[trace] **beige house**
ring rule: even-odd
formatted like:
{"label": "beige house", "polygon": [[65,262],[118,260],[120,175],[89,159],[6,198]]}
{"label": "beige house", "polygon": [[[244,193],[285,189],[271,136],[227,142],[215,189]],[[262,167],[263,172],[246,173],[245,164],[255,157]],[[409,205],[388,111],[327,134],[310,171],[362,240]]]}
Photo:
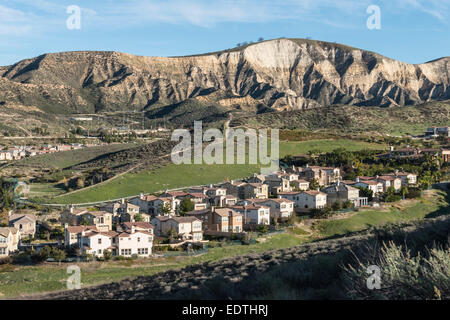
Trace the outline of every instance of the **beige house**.
{"label": "beige house", "polygon": [[279,195],[282,198],[288,199],[294,201],[295,207],[298,211],[302,212],[309,211],[312,209],[320,209],[325,207],[327,203],[327,194],[319,191],[300,191],[298,192],[291,192],[283,193]]}
{"label": "beige house", "polygon": [[270,208],[270,214],[271,218],[276,219],[287,219],[291,217],[294,212],[294,206],[295,202],[291,200],[280,197],[278,198],[269,199],[261,200],[257,200],[256,203]]}
{"label": "beige house", "polygon": [[307,191],[309,188],[310,182],[306,180],[302,179],[298,179],[290,182],[291,187],[295,189],[296,190]]}
{"label": "beige house", "polygon": [[36,232],[36,218],[34,215],[30,214],[21,214],[17,213],[19,214],[11,214],[9,217],[9,226],[15,228],[20,231],[21,237],[27,237],[29,236],[34,237]]}
{"label": "beige house", "polygon": [[383,184],[383,192],[385,192],[391,187],[392,187],[396,190],[394,191],[398,191],[400,190],[402,186],[402,182],[401,178],[395,176],[391,176],[385,175],[387,176],[380,176],[375,179]]}
{"label": "beige house", "polygon": [[178,216],[173,216],[157,216],[152,219],[152,224],[155,228],[155,234],[159,236],[166,236],[172,231],[182,239],[187,240],[199,241],[203,240],[203,236],[202,221],[193,216],[186,216],[182,217]]}
{"label": "beige house", "polygon": [[94,226],[70,226],[67,224],[65,225],[64,234],[64,245],[68,247],[71,246],[78,245],[79,243],[79,238],[84,230],[85,232],[94,231],[98,231],[98,229]]}
{"label": "beige house", "polygon": [[226,189],[226,194],[228,195],[232,195],[239,198],[242,198],[242,188],[245,184],[246,186],[246,182],[240,181],[231,180],[220,185],[221,187]]}
{"label": "beige house", "polygon": [[243,230],[243,215],[230,208],[214,208],[213,211],[208,212],[205,218],[205,229],[209,231],[216,231],[226,233],[241,233]]}
{"label": "beige house", "polygon": [[239,187],[243,190],[240,193],[243,199],[255,198],[256,199],[264,199],[268,198],[268,186],[267,184],[255,183],[247,183]]}
{"label": "beige house", "polygon": [[78,225],[80,220],[81,215],[82,215],[89,212],[86,208],[81,208],[79,209],[72,206],[69,206],[69,208],[64,210],[61,214],[60,217],[60,221],[63,226],[67,223],[67,224],[72,225]]}
{"label": "beige house", "polygon": [[337,181],[337,180],[341,179],[340,173],[340,169],[331,167],[311,166],[306,165],[302,170],[300,176],[309,181],[317,180],[320,186],[326,186]]}
{"label": "beige house", "polygon": [[91,211],[93,212],[88,212],[81,215],[78,224],[81,224],[85,219],[88,223],[88,225],[95,225],[99,231],[104,232],[111,231],[112,229],[112,214],[108,212],[104,211]]}
{"label": "beige house", "polygon": [[366,188],[372,191],[373,192],[373,196],[377,196],[382,193],[383,193],[384,188],[383,183],[375,180],[359,180],[362,178],[357,177],[356,179],[356,183],[353,185],[356,187],[361,187]]}
{"label": "beige house", "polygon": [[18,246],[20,239],[20,231],[17,229],[13,227],[0,227],[0,258],[8,256],[12,253],[16,252],[18,250]]}
{"label": "beige house", "polygon": [[244,227],[252,225],[270,225],[270,208],[266,206],[253,203],[254,204],[248,204],[229,207],[239,213],[243,215],[244,219]]}
{"label": "beige house", "polygon": [[328,187],[325,187],[322,191],[327,194],[327,203],[332,204],[338,202],[344,203],[344,202],[348,201],[352,202],[355,207],[360,207],[361,203],[359,195],[360,189],[338,182]]}
{"label": "beige house", "polygon": [[395,176],[400,178],[402,181],[402,185],[408,186],[411,185],[416,185],[418,181],[417,180],[417,175],[412,173],[406,172],[400,172],[396,171],[394,174]]}

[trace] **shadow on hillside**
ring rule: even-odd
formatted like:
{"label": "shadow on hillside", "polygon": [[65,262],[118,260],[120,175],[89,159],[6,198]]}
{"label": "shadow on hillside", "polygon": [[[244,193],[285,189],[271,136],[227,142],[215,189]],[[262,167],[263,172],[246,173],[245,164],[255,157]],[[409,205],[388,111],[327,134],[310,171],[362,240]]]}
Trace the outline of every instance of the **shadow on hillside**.
{"label": "shadow on hillside", "polygon": [[[283,300],[318,300],[351,299],[356,298],[350,294],[356,286],[361,285],[350,281],[345,267],[349,265],[357,266],[357,262],[367,263],[380,255],[384,244],[391,242],[409,249],[412,256],[426,256],[429,248],[447,248],[450,227],[450,217],[442,217],[437,219],[420,224],[412,223],[402,226],[380,228],[371,235],[356,237],[350,241],[351,245],[347,242],[331,241],[325,244],[314,246],[305,257],[298,253],[293,253],[298,259],[291,262],[278,261],[271,253],[266,253],[263,257],[255,258],[254,262],[256,266],[267,264],[263,269],[252,271],[248,266],[236,264],[239,274],[248,276],[229,278],[225,269],[219,271],[217,275],[196,286],[191,286],[168,295],[163,295],[158,299],[174,299],[235,300],[260,299]],[[396,264],[403,258],[399,256]],[[409,293],[415,297],[414,290]],[[362,295],[356,299],[365,299]],[[404,287],[407,292],[408,288]]]}
{"label": "shadow on hillside", "polygon": [[447,185],[436,185],[435,187],[446,192],[446,196],[445,196],[444,200],[446,203],[437,210],[426,215],[425,218],[435,218],[443,215],[447,215],[450,214],[450,183],[445,184]]}

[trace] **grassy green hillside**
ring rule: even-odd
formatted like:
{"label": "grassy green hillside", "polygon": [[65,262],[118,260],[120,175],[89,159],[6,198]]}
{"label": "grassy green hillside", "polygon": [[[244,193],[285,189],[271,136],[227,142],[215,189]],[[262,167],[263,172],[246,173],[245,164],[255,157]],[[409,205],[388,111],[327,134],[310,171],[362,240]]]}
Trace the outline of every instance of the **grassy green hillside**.
{"label": "grassy green hillside", "polygon": [[[244,165],[170,165],[156,170],[143,172],[126,174],[110,182],[86,190],[82,190],[68,195],[63,195],[53,199],[38,199],[41,201],[55,203],[84,203],[112,199],[139,194],[141,192],[149,193],[168,189],[184,187],[203,184],[216,183],[224,181],[228,178],[233,179],[241,178],[249,176],[254,173],[259,171],[259,165]],[[340,148],[351,150],[374,149],[384,149],[385,145],[372,144],[364,142],[348,140],[312,140],[314,141],[296,142],[280,142],[280,156],[302,154],[312,150],[327,152]]]}

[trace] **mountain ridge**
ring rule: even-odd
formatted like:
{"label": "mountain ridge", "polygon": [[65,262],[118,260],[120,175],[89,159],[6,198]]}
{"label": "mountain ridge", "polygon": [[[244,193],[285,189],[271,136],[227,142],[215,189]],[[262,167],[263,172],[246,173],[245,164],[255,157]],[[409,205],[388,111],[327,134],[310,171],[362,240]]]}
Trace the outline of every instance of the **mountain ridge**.
{"label": "mountain ridge", "polygon": [[16,104],[37,107],[46,111],[61,113],[76,113],[126,110],[145,111],[157,107],[173,105],[191,99],[200,99],[205,106],[226,104],[233,111],[240,103],[231,104],[228,100],[242,99],[253,109],[263,106],[275,110],[290,110],[305,109],[336,104],[347,104],[361,106],[381,106],[385,107],[417,104],[433,101],[450,99],[450,57],[444,57],[420,64],[408,64],[371,52],[339,44],[313,40],[279,38],[213,53],[180,57],[147,57],[112,51],[76,51],[44,54],[34,58],[22,60],[10,66],[0,67],[0,101],[7,105]]}

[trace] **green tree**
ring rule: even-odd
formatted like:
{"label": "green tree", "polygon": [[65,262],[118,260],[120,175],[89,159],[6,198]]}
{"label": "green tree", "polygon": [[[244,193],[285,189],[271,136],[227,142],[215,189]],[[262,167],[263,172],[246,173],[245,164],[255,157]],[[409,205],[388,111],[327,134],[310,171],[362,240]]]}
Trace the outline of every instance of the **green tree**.
{"label": "green tree", "polygon": [[406,196],[409,192],[408,187],[404,186],[402,186],[400,190],[400,194],[403,200],[404,199],[405,199]]}
{"label": "green tree", "polygon": [[194,209],[194,204],[192,200],[188,198],[185,198],[181,201],[180,206],[180,214],[183,215],[187,212],[195,210]]}
{"label": "green tree", "polygon": [[310,182],[309,187],[309,189],[312,190],[316,190],[320,187],[319,182],[315,179],[314,179]]}
{"label": "green tree", "polygon": [[172,207],[170,203],[166,203],[160,207],[161,212],[165,215],[169,214],[172,210]]}
{"label": "green tree", "polygon": [[60,263],[59,264],[60,266],[61,261],[65,259],[66,257],[66,252],[63,250],[56,248],[54,248],[51,253],[51,256]]}
{"label": "green tree", "polygon": [[134,221],[136,222],[140,222],[144,221],[144,216],[141,214],[138,214],[134,215]]}
{"label": "green tree", "polygon": [[357,187],[360,191],[360,197],[367,197],[369,202],[373,200],[373,191],[367,188],[363,187]]}
{"label": "green tree", "polygon": [[108,261],[111,260],[113,256],[111,251],[109,250],[104,250],[103,253],[103,258],[106,260],[104,261]]}

